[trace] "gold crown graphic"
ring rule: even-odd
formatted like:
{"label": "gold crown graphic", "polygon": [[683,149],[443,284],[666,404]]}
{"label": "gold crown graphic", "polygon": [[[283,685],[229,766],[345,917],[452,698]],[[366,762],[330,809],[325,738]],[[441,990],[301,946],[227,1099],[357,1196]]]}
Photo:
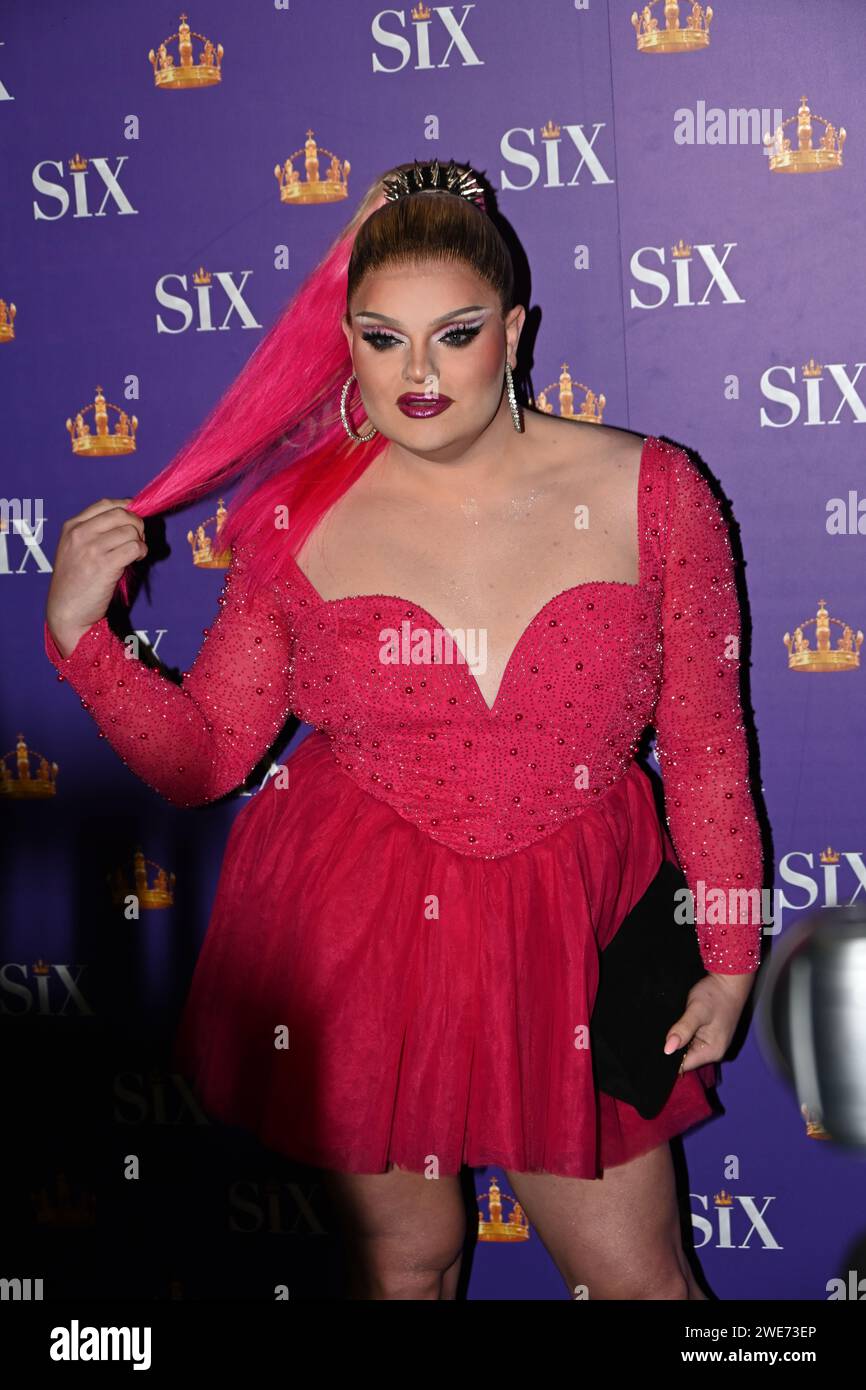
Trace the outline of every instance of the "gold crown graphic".
{"label": "gold crown graphic", "polygon": [[686,259],[690,257],[692,253],[692,249],[691,245],[684,243],[681,237],[677,243],[672,248],[672,257],[678,259]]}
{"label": "gold crown graphic", "polygon": [[651,0],[639,11],[632,14],[631,21],[636,33],[638,51],[652,53],[682,53],[709,47],[709,28],[714,12],[711,6],[692,2],[684,27],[680,27],[680,12],[683,7],[677,0],[664,0],[665,28],[660,30],[658,19],[651,12],[659,0]]}
{"label": "gold crown graphic", "polygon": [[[172,905],[174,901],[173,891],[176,879],[174,872],[167,874],[165,870],[152,861],[145,859],[142,849],[138,845],[133,856],[133,864],[134,890],[130,888],[126,870],[122,867],[117,867],[106,877],[111,887],[111,898],[114,906],[123,906],[125,898],[134,891],[138,899],[140,907],[150,909],[163,909]],[[147,869],[148,865],[156,870],[152,885],[148,882]]]}
{"label": "gold crown graphic", "polygon": [[813,357],[810,356],[809,362],[802,367],[802,374],[804,379],[813,378],[817,378],[821,376],[823,371],[823,366],[815,362]]}
{"label": "gold crown graphic", "polygon": [[88,168],[88,163],[87,159],[82,157],[78,152],[73,159],[68,160],[68,166],[70,171],[84,171]]}
{"label": "gold crown graphic", "polygon": [[[221,64],[224,53],[222,43],[216,46],[203,35],[191,30],[184,12],[180,16],[178,32],[170,35],[161,43],[157,52],[151,49],[148,56],[154,72],[155,87],[166,89],[200,88],[221,82]],[[168,45],[178,40],[179,64],[168,50]],[[195,62],[193,53],[192,38],[200,40],[203,45]]]}
{"label": "gold crown graphic", "polygon": [[200,266],[198,270],[193,273],[193,283],[197,285],[209,285],[213,282],[211,273]]}
{"label": "gold crown graphic", "polygon": [[31,974],[35,976],[48,976],[52,967],[40,957],[33,965],[31,969]]}
{"label": "gold crown graphic", "polygon": [[55,1175],[55,1181],[53,1195],[46,1187],[30,1193],[38,1225],[60,1228],[91,1226],[96,1222],[96,1198],[94,1192],[84,1189],[74,1200],[65,1173],[59,1170]]}
{"label": "gold crown graphic", "polygon": [[13,340],[15,336],[14,331],[14,322],[17,312],[16,307],[14,303],[8,303],[0,297],[0,342],[5,342]]}
{"label": "gold crown graphic", "polygon": [[714,1202],[717,1207],[731,1207],[734,1203],[734,1198],[723,1188],[720,1192],[714,1195]]}
{"label": "gold crown graphic", "polygon": [[[136,415],[131,416],[115,405],[106,402],[101,386],[97,385],[94,400],[77,413],[74,423],[69,417],[65,424],[71,438],[73,454],[93,456],[121,456],[131,454],[136,448],[135,436],[138,423]],[[116,411],[118,417],[113,433],[109,428],[108,410]],[[85,414],[94,411],[95,434],[85,419]]]}
{"label": "gold crown graphic", "polygon": [[[535,403],[538,410],[547,413],[553,413],[553,406],[548,397],[548,393],[558,390],[560,408],[559,413],[562,418],[570,418],[590,423],[601,424],[606,398],[603,394],[598,395],[582,383],[573,379],[570,374],[567,364],[563,363],[559,382],[548,385],[543,391],[539,392]],[[574,409],[574,392],[575,386],[585,394],[577,414]]]}
{"label": "gold crown graphic", "polygon": [[[816,617],[805,620],[795,629],[793,637],[786,631],[783,640],[789,654],[788,663],[789,669],[802,671],[831,672],[858,669],[860,664],[859,651],[865,635],[859,630],[854,634],[853,629],[840,620],[829,616],[825,600],[820,600]],[[831,622],[842,628],[842,633],[835,648],[831,648],[830,626]],[[805,637],[803,629],[812,624],[816,626],[816,647],[811,649],[809,638]]]}
{"label": "gold crown graphic", "polygon": [[[15,749],[8,752],[0,759],[0,796],[16,799],[28,799],[41,798],[56,795],[57,762],[50,763],[34,750],[29,750],[23,734],[19,733]],[[16,760],[16,776],[6,761],[14,756]],[[30,757],[38,759],[35,774],[31,772]]]}
{"label": "gold crown graphic", "polygon": [[[187,538],[192,548],[192,559],[195,566],[206,568],[227,568],[231,560],[231,549],[217,550],[214,545],[218,541],[227,516],[227,509],[220,497],[215,516],[208,517],[204,523],[197,526],[195,530],[188,530]],[[215,521],[215,539],[213,541],[207,533],[207,525]]]}
{"label": "gold crown graphic", "polygon": [[[289,204],[314,204],[337,201],[347,197],[349,187],[347,182],[351,167],[349,160],[340,161],[331,151],[317,145],[312,129],[308,129],[304,150],[306,180],[302,180],[299,171],[294,168],[293,162],[302,152],[301,148],[295,151],[280,165],[275,165],[274,174],[280,186],[280,201]],[[319,148],[330,157],[330,163],[324,180],[319,178]]]}
{"label": "gold crown graphic", "polygon": [[560,125],[555,123],[550,119],[544,126],[540,128],[540,132],[542,139],[558,139],[561,134],[561,129]]}
{"label": "gold crown graphic", "polygon": [[[512,1204],[511,1211],[507,1220],[503,1219],[503,1198],[497,1177],[492,1177],[486,1194],[479,1195],[477,1199],[479,1209],[478,1240],[494,1242],[510,1242],[528,1240],[530,1236],[530,1229],[528,1219],[520,1203],[512,1196],[505,1194],[505,1199]],[[482,1202],[486,1202],[488,1214],[485,1219],[480,1210]]]}
{"label": "gold crown graphic", "polygon": [[[770,149],[769,166],[771,172],[808,173],[842,167],[842,150],[846,137],[845,127],[837,128],[824,118],[811,111],[804,95],[797,113],[782,121],[772,134],[766,133],[763,138],[763,144]],[[797,149],[792,149],[790,139],[784,135],[784,127],[797,120]],[[817,147],[812,145],[812,120],[819,121],[825,128]]]}
{"label": "gold crown graphic", "polygon": [[841,855],[829,846],[824,850],[820,852],[820,862],[826,864],[839,864]]}
{"label": "gold crown graphic", "polygon": [[415,22],[422,22],[430,19],[432,12],[422,1],[415,5],[411,11],[411,19]]}

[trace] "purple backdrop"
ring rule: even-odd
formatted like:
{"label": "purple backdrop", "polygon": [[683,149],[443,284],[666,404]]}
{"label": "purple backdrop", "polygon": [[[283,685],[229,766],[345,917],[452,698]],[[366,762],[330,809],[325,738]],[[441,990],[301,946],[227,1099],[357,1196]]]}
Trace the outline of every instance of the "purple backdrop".
{"label": "purple backdrop", "polygon": [[[264,765],[234,800],[193,812],[177,811],[131,777],[42,654],[44,603],[62,521],[101,496],[130,496],[172,456],[231,380],[382,168],[410,158],[464,158],[486,172],[533,268],[531,306],[542,310],[531,379],[558,412],[563,363],[575,381],[575,409],[594,391],[605,423],[669,437],[697,452],[721,481],[739,525],[751,609],[751,689],[785,930],[809,907],[853,900],[866,889],[860,752],[866,732],[862,669],[809,676],[789,670],[783,638],[826,602],[831,618],[863,628],[866,489],[856,427],[866,421],[858,358],[865,289],[850,260],[862,232],[865,9],[855,0],[804,2],[718,0],[705,42],[673,52],[639,51],[631,4],[615,0],[508,0],[384,10],[369,2],[195,0],[188,22],[223,51],[219,83],[159,90],[148,54],[179,27],[172,6],[6,2],[0,33],[5,218],[0,223],[0,364],[3,383],[3,479],[10,518],[0,540],[4,682],[2,742],[15,793],[17,740],[58,768],[53,795],[6,797],[5,921],[0,970],[0,1019],[22,1099],[38,1097],[40,1118],[9,1125],[7,1197],[16,1207],[23,1250],[64,1230],[36,1259],[60,1288],[84,1238],[149,1232],[145,1264],[115,1263],[109,1281],[124,1295],[273,1297],[268,1235],[289,1235],[297,1289],[316,1264],[323,1229],[316,1176],[206,1122],[164,1057],[207,920],[231,818],[269,772]],[[824,1300],[829,1279],[848,1276],[865,1226],[862,1156],[810,1135],[793,1095],[773,1074],[752,1032],[718,1088],[725,1114],[686,1135],[683,1145],[696,1248],[720,1298]],[[132,624],[169,667],[186,670],[214,613],[224,572],[194,564],[186,533],[214,516],[217,498],[167,520],[167,554],[133,608]],[[470,1297],[558,1299],[568,1295],[534,1231],[510,1241],[481,1239],[473,1265]],[[173,904],[125,921],[105,880],[141,846],[146,859],[176,875]],[[782,119],[798,159],[797,109],[806,96],[817,147],[829,122],[849,132],[838,168],[838,134],[827,136],[826,167],[794,178],[774,169],[760,137]],[[273,170],[292,154],[304,188],[307,131],[319,144],[320,172],[349,160],[347,199],[286,205]],[[138,419],[132,453],[76,454],[66,424],[93,403],[101,386],[113,433],[121,410]],[[152,1155],[148,1193],[131,1198],[117,1174],[129,1147]],[[485,1218],[491,1181],[501,1184],[505,1222],[512,1202],[504,1174],[488,1168],[473,1175]],[[845,500],[844,529],[827,520],[833,498]]]}

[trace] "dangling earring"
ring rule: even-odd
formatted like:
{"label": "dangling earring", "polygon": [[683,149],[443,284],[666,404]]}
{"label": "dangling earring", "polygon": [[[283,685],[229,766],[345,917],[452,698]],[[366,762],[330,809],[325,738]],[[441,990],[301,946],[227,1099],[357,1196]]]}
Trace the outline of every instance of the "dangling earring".
{"label": "dangling earring", "polygon": [[355,433],[349,421],[347,411],[347,399],[351,384],[355,377],[354,371],[343,386],[341,395],[340,410],[343,425],[350,438],[357,442],[365,442],[379,432],[374,426],[369,433],[362,435]]}
{"label": "dangling earring", "polygon": [[522,427],[515,390],[511,366],[506,362],[505,372],[506,378],[507,391],[514,428],[517,432],[522,432]]}

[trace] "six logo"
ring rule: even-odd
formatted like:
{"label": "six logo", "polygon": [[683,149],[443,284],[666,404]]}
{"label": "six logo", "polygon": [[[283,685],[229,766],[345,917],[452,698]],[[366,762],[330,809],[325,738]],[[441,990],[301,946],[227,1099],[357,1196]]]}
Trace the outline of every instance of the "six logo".
{"label": "six logo", "polygon": [[[35,520],[35,525],[23,514],[9,516],[6,524],[0,525],[0,576],[24,572],[28,559],[32,556],[35,561],[37,570],[42,573],[51,572],[51,566],[47,556],[42,548],[44,517],[40,514]],[[23,543],[23,549],[19,546],[10,547],[8,539],[12,536],[18,537]],[[13,569],[10,564],[10,551],[13,559],[20,553],[20,563],[17,569]]]}
{"label": "six logo", "polygon": [[[692,1221],[695,1237],[695,1248],[699,1249],[713,1241],[715,1248],[747,1248],[753,1232],[757,1233],[763,1249],[782,1249],[769,1227],[764,1214],[774,1197],[765,1197],[759,1210],[753,1196],[739,1194],[715,1204],[716,1228],[708,1217],[692,1212]],[[748,1229],[742,1232],[734,1222],[735,1213],[745,1215],[749,1222]],[[691,1193],[692,1197],[708,1210],[710,1201],[705,1195]]]}
{"label": "six logo", "polygon": [[[243,298],[242,291],[252,271],[245,270],[237,286],[230,271],[194,272],[191,288],[186,275],[167,273],[157,281],[155,292],[157,302],[164,308],[179,314],[181,322],[172,327],[160,314],[156,315],[157,333],[182,334],[195,322],[196,331],[222,331],[228,329],[232,313],[237,313],[243,328],[258,329],[262,327]],[[222,323],[214,324],[213,311],[217,308],[216,287],[224,294],[227,305]],[[188,298],[169,292],[168,283],[179,284]]]}
{"label": "six logo", "polygon": [[[82,963],[76,966],[57,964],[29,968],[24,963],[8,962],[0,967],[0,1015],[19,1016],[34,1013],[45,1016],[64,1016],[71,1012],[89,1017],[94,1011],[78,986],[86,967]],[[72,969],[78,971],[73,978]]]}
{"label": "six logo", "polygon": [[130,659],[139,657],[139,642],[150,648],[154,656],[158,656],[158,646],[168,629],[157,629],[155,639],[151,642],[147,629],[135,629],[126,639],[125,644],[127,649],[126,654]]}
{"label": "six logo", "polygon": [[[799,420],[804,404],[805,413],[802,423],[808,426],[837,424],[844,407],[848,407],[854,424],[866,422],[866,405],[855,387],[865,363],[856,363],[853,377],[845,363],[816,365],[810,362],[803,371],[800,390],[794,390],[780,384],[781,380],[796,385],[796,370],[793,366],[775,364],[767,368],[759,380],[763,397],[784,409],[784,418],[773,418],[762,406],[760,412],[760,427],[783,429],[795,424]],[[822,411],[835,407],[831,418],[824,418]]]}
{"label": "six logo", "polygon": [[[75,209],[73,215],[76,219],[107,215],[106,206],[111,199],[116,215],[137,215],[138,209],[132,206],[122,188],[118,178],[121,167],[130,156],[123,155],[116,158],[114,171],[109,166],[108,160],[103,157],[81,158],[77,155],[68,161],[66,171],[62,160],[42,160],[33,169],[32,180],[35,190],[59,206],[57,211],[45,211],[37,200],[33,200],[34,220],[58,220],[66,215],[70,207],[70,192],[66,185],[51,178],[42,171],[55,170],[62,179],[71,178]],[[94,210],[90,206],[100,200]]]}
{"label": "six logo", "polygon": [[[465,26],[470,11],[476,8],[476,4],[465,4],[460,20],[454,13],[456,7],[450,5],[426,7],[427,18],[415,19],[410,9],[411,28],[414,32],[415,70],[442,68],[450,66],[452,52],[456,49],[462,66],[479,66],[484,64],[465,34]],[[375,48],[372,53],[372,68],[375,73],[392,73],[401,71],[411,62],[413,43],[407,36],[407,10],[387,9],[378,12],[372,19],[371,28],[374,43],[397,54],[398,61],[390,66],[382,62]],[[393,32],[389,26],[394,21],[403,32]]]}
{"label": "six logo", "polygon": [[[602,164],[594,147],[599,133],[606,125],[602,123],[594,123],[592,136],[587,138],[582,124],[568,124],[545,127],[545,134],[541,136],[545,177],[544,187],[564,187],[560,146],[565,146],[564,136],[568,137],[580,159],[566,186],[577,186],[582,169],[586,166],[594,184],[612,184],[613,180]],[[534,186],[541,176],[542,158],[530,149],[521,148],[514,140],[514,136],[522,136],[530,146],[535,146],[536,132],[532,127],[513,127],[503,134],[500,144],[501,157],[516,167],[527,169],[530,178],[520,183],[511,182],[505,169],[500,170],[502,187],[511,191],[524,191]]]}
{"label": "six logo", "polygon": [[[848,851],[834,852],[829,860],[820,859],[821,881],[813,873],[799,872],[794,869],[792,861],[796,860],[807,866],[810,870],[814,869],[815,855],[810,852],[794,850],[787,853],[779,860],[779,875],[782,881],[801,891],[805,896],[797,901],[789,901],[780,889],[780,906],[799,912],[805,911],[817,905],[823,906],[852,905],[862,894],[866,895],[866,863],[862,852]],[[853,873],[855,882],[849,898],[844,889],[840,896],[839,872],[845,863]]]}
{"label": "six logo", "polygon": [[[674,307],[693,307],[707,304],[712,288],[717,285],[725,304],[744,304],[745,300],[737,291],[725,266],[731,251],[738,243],[724,243],[724,253],[720,260],[713,244],[700,244],[683,248],[683,254],[672,254],[673,286],[670,272],[643,263],[643,257],[651,258],[661,266],[666,266],[667,247],[663,246],[644,246],[634,252],[630,261],[630,271],[635,281],[655,288],[659,295],[651,302],[643,301],[633,287],[630,292],[630,308],[657,309],[666,303],[674,289]],[[692,299],[692,293],[702,290],[699,300]],[[699,259],[693,272],[695,252]]]}

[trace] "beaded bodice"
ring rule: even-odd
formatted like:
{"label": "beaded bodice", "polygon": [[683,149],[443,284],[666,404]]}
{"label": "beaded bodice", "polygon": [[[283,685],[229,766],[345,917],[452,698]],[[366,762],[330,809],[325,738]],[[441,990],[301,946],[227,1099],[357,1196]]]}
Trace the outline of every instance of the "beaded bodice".
{"label": "beaded bodice", "polygon": [[[285,597],[295,635],[294,710],[329,735],[336,760],[349,775],[435,839],[464,854],[498,858],[543,837],[601,797],[626,770],[653,709],[660,682],[659,579],[647,525],[639,583],[591,582],[568,588],[550,599],[525,628],[507,663],[492,707],[488,707],[470,667],[432,614],[416,603],[388,594],[323,600],[297,566],[286,582]],[[647,522],[655,512],[648,496],[643,507]]]}
{"label": "beaded bodice", "polygon": [[[540,840],[600,801],[629,768],[644,728],[655,725],[670,834],[690,886],[754,889],[762,884],[762,850],[748,783],[748,761],[739,690],[740,616],[728,530],[710,487],[683,451],[652,436],[643,445],[638,489],[639,582],[588,581],[553,596],[526,626],[508,660],[492,707],[434,616],[407,598],[375,594],[324,600],[293,559],[274,589],[239,592],[235,581],[251,560],[236,549],[220,601],[221,610],[181,688],[126,655],[104,618],[87,631],[68,658],[61,657],[45,627],[46,652],[130,768],[169,799],[185,806],[211,800],[241,783],[272,742],[291,711],[323,732],[344,773],[428,835],[463,855],[497,859]],[[736,970],[756,968],[753,927],[730,946]]]}

